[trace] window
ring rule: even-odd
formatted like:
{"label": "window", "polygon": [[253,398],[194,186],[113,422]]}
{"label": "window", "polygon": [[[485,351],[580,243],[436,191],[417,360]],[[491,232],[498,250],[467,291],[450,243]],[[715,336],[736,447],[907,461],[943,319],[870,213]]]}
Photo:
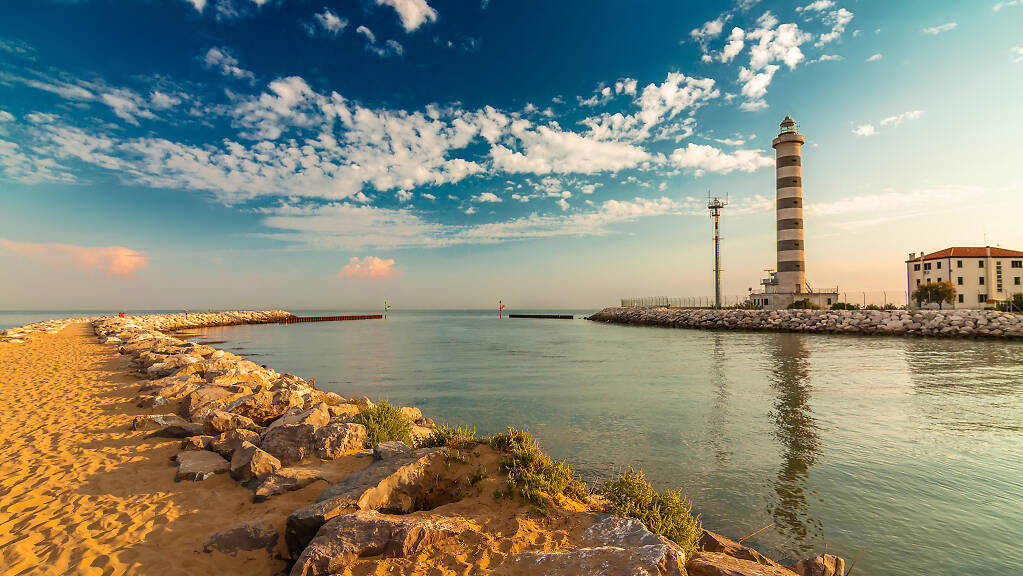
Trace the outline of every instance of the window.
{"label": "window", "polygon": [[937,282],[942,282],[942,277],[938,277],[937,280]]}
{"label": "window", "polygon": [[924,270],[931,270],[932,266],[932,264],[930,263],[924,263]]}
{"label": "window", "polygon": [[916,284],[918,287],[921,283],[921,281],[918,277],[916,280]]}
{"label": "window", "polygon": [[985,277],[979,277],[979,283],[980,285],[984,285],[985,283]]}
{"label": "window", "polygon": [[1018,276],[1014,278],[1014,285],[1021,285],[1021,278]]}
{"label": "window", "polygon": [[914,271],[920,271],[921,267],[921,266],[919,263],[914,265]]}
{"label": "window", "polygon": [[978,267],[980,268],[984,268],[984,260],[978,260]]}
{"label": "window", "polygon": [[963,261],[961,260],[957,260],[957,268],[962,268],[963,266]]}
{"label": "window", "polygon": [[963,285],[963,277],[958,277],[957,280],[957,284],[959,285]]}
{"label": "window", "polygon": [[981,303],[985,303],[987,300],[987,294],[979,294],[978,297],[978,302]]}
{"label": "window", "polygon": [[[832,298],[828,298],[827,300],[827,304],[830,306],[832,303]],[[1018,281],[1018,278],[1017,279]]]}
{"label": "window", "polygon": [[928,284],[932,282],[932,279],[931,278],[927,278],[927,280],[926,280]]}
{"label": "window", "polygon": [[763,299],[763,305],[768,305],[769,302],[767,298]]}
{"label": "window", "polygon": [[964,295],[962,294],[958,294],[958,301],[959,303],[963,303],[964,301]]}
{"label": "window", "polygon": [[1023,260],[1015,260],[1011,261],[1011,267],[1014,268],[1023,268]]}
{"label": "window", "polygon": [[939,269],[941,269],[941,263],[939,260],[936,264],[936,268]]}

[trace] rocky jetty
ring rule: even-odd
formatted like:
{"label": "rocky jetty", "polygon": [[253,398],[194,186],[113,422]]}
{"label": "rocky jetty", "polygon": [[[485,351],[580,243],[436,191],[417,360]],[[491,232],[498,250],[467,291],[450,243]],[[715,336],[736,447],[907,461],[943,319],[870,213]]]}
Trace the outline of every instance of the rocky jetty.
{"label": "rocky jetty", "polygon": [[15,344],[24,343],[32,339],[34,335],[43,334],[53,334],[59,332],[71,323],[91,322],[96,319],[92,317],[80,317],[78,318],[54,319],[29,324],[0,331],[0,343],[8,343]]}
{"label": "rocky jetty", "polygon": [[616,324],[723,330],[775,331],[837,334],[892,335],[955,338],[984,338],[1023,339],[1023,315],[987,310],[803,310],[677,309],[630,307],[608,307],[586,319],[594,321]]}
{"label": "rocky jetty", "polygon": [[[447,573],[572,575],[576,574],[833,576],[842,573],[842,560],[829,555],[809,558],[787,567],[722,536],[704,530],[700,551],[690,557],[678,544],[647,529],[640,521],[609,514],[604,501],[583,495],[571,500],[552,494],[542,514],[516,498],[505,466],[510,455],[498,444],[474,437],[455,445],[436,442],[444,434],[414,406],[390,410],[409,426],[414,447],[396,441],[380,442],[368,450],[368,429],[355,418],[374,404],[365,397],[346,398],[290,374],[281,374],[228,352],[175,337],[165,331],[210,326],[274,322],[289,315],[282,311],[93,318],[94,334],[129,360],[140,376],[135,401],[150,413],[134,417],[130,428],[151,437],[181,439],[174,459],[174,479],[206,486],[210,478],[227,476],[253,492],[254,506],[288,492],[310,488],[312,496],[284,518],[260,517],[220,529],[206,539],[202,553],[264,552],[288,561],[292,576],[311,576],[353,572],[415,574],[430,570]],[[343,459],[351,460],[341,477],[333,466]],[[290,496],[305,499],[307,492]]]}

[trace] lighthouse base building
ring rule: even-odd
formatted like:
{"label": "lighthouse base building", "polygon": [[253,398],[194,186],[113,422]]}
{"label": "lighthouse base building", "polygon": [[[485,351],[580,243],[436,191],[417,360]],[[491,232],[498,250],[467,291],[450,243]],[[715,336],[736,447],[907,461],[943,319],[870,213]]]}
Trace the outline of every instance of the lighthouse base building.
{"label": "lighthouse base building", "polygon": [[801,159],[801,149],[806,140],[798,131],[795,122],[787,115],[781,124],[778,136],[771,143],[776,152],[777,267],[773,270],[767,270],[769,276],[761,281],[762,290],[749,294],[749,302],[765,309],[785,309],[798,301],[807,300],[818,307],[826,309],[838,301],[838,289],[815,290],[806,280]]}

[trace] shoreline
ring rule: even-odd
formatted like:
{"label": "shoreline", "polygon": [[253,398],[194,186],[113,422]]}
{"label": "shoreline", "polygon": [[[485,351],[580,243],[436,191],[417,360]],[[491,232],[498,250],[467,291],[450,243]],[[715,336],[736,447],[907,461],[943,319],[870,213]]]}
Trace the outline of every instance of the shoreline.
{"label": "shoreline", "polygon": [[585,319],[609,324],[711,330],[758,332],[790,332],[841,335],[872,335],[912,337],[1017,340],[1023,339],[1023,315],[989,310],[899,310],[887,311],[865,310],[781,310],[777,311],[730,309],[680,309],[625,307],[608,307]]}
{"label": "shoreline", "polygon": [[[267,565],[290,565],[293,576],[322,574],[369,563],[408,574],[421,565],[470,568],[486,563],[488,574],[576,573],[588,566],[642,567],[650,574],[714,574],[730,568],[735,574],[810,575],[811,565],[831,566],[831,574],[842,560],[828,554],[806,559],[790,570],[752,550],[706,530],[700,540],[704,551],[688,556],[675,543],[650,532],[634,520],[606,514],[597,498],[574,502],[553,494],[551,513],[538,521],[523,500],[497,500],[502,485],[512,483],[501,471],[502,453],[482,438],[455,449],[451,443],[422,448],[389,441],[365,450],[366,427],[353,420],[373,404],[367,397],[344,398],[289,374],[282,374],[210,346],[183,341],[165,331],[273,322],[291,315],[281,310],[71,319],[19,328],[0,350],[31,345],[85,320],[108,352],[113,347],[147,378],[126,387],[140,413],[132,418],[131,427],[145,439],[160,438],[166,448],[178,443],[177,472],[165,472],[195,490],[215,487],[251,497],[255,508],[282,502],[304,504],[278,518],[238,523],[228,518],[203,546],[206,554],[235,553],[263,556]],[[401,407],[400,412],[419,439],[435,437],[439,428],[414,407]],[[355,536],[366,538],[366,531],[389,533],[384,542],[367,542],[365,552],[344,552]],[[473,468],[484,471],[477,494],[465,493],[465,474]],[[524,521],[540,539],[518,540]],[[392,551],[375,560],[379,546]],[[421,541],[406,540],[411,530]]]}

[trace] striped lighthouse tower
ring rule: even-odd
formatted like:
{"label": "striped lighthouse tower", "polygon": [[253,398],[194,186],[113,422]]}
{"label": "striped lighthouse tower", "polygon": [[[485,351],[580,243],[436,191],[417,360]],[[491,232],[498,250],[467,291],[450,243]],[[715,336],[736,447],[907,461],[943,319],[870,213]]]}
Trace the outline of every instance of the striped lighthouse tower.
{"label": "striped lighthouse tower", "polygon": [[801,168],[801,148],[805,141],[804,136],[798,133],[795,121],[787,115],[782,122],[779,135],[773,140],[772,145],[776,152],[777,210],[777,254],[776,291],[783,293],[807,293],[805,270]]}

